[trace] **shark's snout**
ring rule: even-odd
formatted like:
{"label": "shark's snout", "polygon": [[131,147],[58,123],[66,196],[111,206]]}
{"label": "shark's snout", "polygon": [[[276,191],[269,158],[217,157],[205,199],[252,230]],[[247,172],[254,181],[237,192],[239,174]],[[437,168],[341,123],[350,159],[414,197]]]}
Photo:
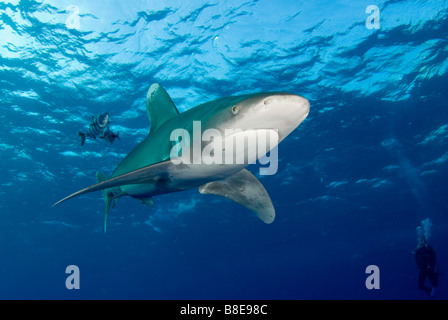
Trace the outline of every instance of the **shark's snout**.
{"label": "shark's snout", "polygon": [[271,129],[278,130],[280,141],[288,135],[308,116],[310,108],[310,104],[307,99],[297,95],[291,94],[272,94],[262,99],[256,108],[254,108],[254,115],[258,120],[259,124]]}
{"label": "shark's snout", "polygon": [[276,114],[283,116],[287,114],[301,116],[305,115],[305,117],[309,114],[310,104],[307,99],[297,95],[289,94],[277,94],[269,96],[264,99],[263,103],[266,108],[272,108],[272,111]]}

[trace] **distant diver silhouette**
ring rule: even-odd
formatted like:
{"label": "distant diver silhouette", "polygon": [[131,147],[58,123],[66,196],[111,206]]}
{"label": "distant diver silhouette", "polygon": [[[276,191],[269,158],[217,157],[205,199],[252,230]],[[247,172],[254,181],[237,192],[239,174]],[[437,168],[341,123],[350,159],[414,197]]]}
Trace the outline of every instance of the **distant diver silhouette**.
{"label": "distant diver silhouette", "polygon": [[[418,280],[419,289],[425,291],[429,296],[434,297],[437,292],[439,276],[440,275],[439,270],[435,271],[437,264],[436,254],[433,248],[429,245],[428,240],[430,233],[431,224],[429,218],[422,221],[421,226],[417,227],[418,241],[417,248],[413,252],[415,256],[417,267],[420,270]],[[428,277],[431,284],[431,288],[425,285],[425,282]]]}

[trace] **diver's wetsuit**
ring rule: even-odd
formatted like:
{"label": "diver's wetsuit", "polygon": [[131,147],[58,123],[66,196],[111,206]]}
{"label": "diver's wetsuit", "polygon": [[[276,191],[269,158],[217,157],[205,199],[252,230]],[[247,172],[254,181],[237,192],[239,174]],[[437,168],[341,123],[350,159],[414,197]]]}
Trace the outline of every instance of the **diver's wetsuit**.
{"label": "diver's wetsuit", "polygon": [[439,274],[434,270],[436,265],[436,255],[434,250],[426,242],[424,245],[418,248],[415,252],[415,257],[418,269],[420,270],[419,277],[419,289],[426,291],[431,296],[431,289],[425,286],[425,281],[428,277],[433,287],[433,288],[437,288],[438,284],[438,278]]}

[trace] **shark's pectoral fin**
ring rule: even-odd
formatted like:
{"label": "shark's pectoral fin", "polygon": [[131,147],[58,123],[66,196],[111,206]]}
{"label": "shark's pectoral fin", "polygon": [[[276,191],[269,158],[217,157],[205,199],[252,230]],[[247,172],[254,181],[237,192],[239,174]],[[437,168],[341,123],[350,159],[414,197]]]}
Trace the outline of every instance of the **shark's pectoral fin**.
{"label": "shark's pectoral fin", "polygon": [[254,211],[262,221],[268,224],[273,222],[275,215],[275,210],[269,195],[264,187],[258,179],[247,170],[243,169],[237,173],[224,179],[205,184],[199,187],[199,192],[203,194],[216,194],[227,198]]}
{"label": "shark's pectoral fin", "polygon": [[[168,172],[175,174],[178,172],[183,173],[185,166],[184,164],[175,165],[169,160],[158,163],[135,170],[113,178],[106,180],[102,180],[108,178],[104,175],[100,173],[100,180],[97,176],[98,183],[89,187],[76,192],[68,196],[54,204],[53,207],[63,202],[75,197],[88,193],[101,190],[109,189],[126,185],[148,183],[163,187],[170,183],[170,178],[166,176]],[[123,194],[112,194],[112,196],[107,195],[110,201],[122,195]]]}

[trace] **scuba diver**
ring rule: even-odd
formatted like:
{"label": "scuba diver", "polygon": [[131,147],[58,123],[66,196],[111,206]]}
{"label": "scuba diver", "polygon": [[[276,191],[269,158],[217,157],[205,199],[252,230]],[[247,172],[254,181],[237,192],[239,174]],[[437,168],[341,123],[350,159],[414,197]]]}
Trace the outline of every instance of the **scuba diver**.
{"label": "scuba diver", "polygon": [[119,132],[115,133],[111,130],[110,130],[109,126],[107,126],[103,133],[103,136],[99,137],[107,142],[112,144],[113,143],[115,139],[118,139],[120,142],[121,140],[119,136]]}
{"label": "scuba diver", "polygon": [[83,146],[87,137],[92,137],[90,138],[96,139],[97,135],[104,134],[104,130],[108,124],[109,122],[109,115],[106,111],[106,113],[100,114],[96,116],[92,117],[92,121],[89,126],[87,132],[85,134],[78,130],[78,134],[81,138],[81,146]]}
{"label": "scuba diver", "polygon": [[[438,270],[436,272],[435,270],[437,263],[436,258],[436,254],[433,248],[429,245],[428,240],[430,233],[430,229],[432,225],[428,217],[428,219],[421,221],[421,226],[417,227],[418,241],[418,246],[413,252],[415,256],[417,267],[420,271],[418,281],[420,291],[421,290],[426,291],[429,296],[433,297],[437,294],[438,280],[440,274]],[[431,284],[431,288],[425,285],[425,282],[428,277]]]}

